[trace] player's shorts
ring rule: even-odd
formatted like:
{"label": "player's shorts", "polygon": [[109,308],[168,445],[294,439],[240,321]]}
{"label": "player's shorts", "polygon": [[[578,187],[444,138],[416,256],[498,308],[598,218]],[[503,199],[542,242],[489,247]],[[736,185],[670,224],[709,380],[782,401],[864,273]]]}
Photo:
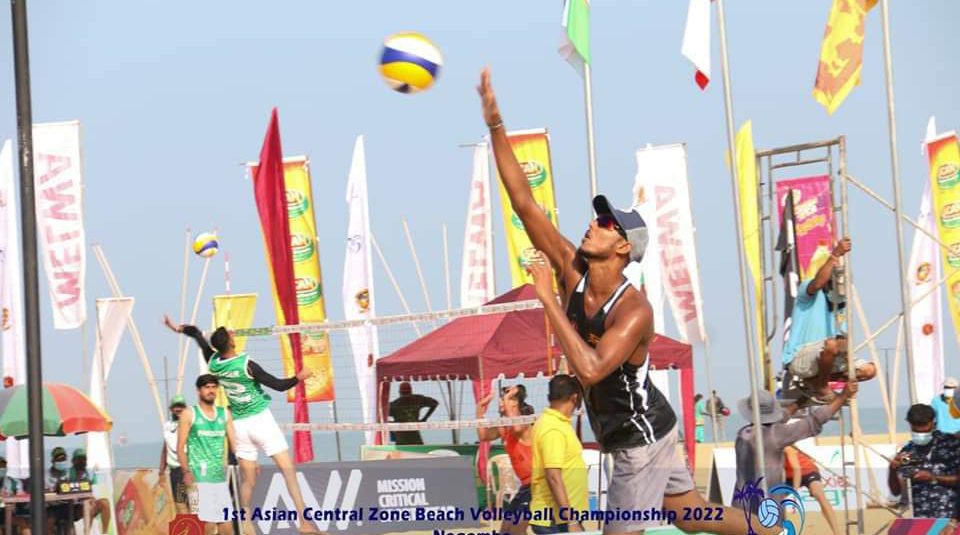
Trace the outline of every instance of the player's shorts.
{"label": "player's shorts", "polygon": [[271,457],[288,449],[286,438],[273,416],[271,410],[264,410],[260,413],[247,417],[233,420],[234,429],[237,443],[236,448],[236,457],[243,460],[256,461],[258,456],[258,449],[263,450],[266,456]]}
{"label": "player's shorts", "polygon": [[182,468],[178,467],[169,469],[169,476],[170,486],[173,496],[174,503],[181,504],[187,504],[187,496],[186,487],[183,480],[183,472]]}
{"label": "player's shorts", "polygon": [[[678,437],[678,430],[676,426],[665,436],[653,444],[612,451],[613,472],[608,491],[608,510],[642,511],[662,508],[664,495],[675,495],[685,493],[695,488],[690,472],[677,451]],[[659,520],[651,520],[646,522],[616,521],[604,524],[603,533],[621,533],[637,531],[661,524]]]}
{"label": "player's shorts", "polygon": [[820,473],[816,471],[803,475],[801,479],[801,487],[805,487],[809,488],[812,483],[816,481],[822,481],[822,477]]}
{"label": "player's shorts", "polygon": [[230,520],[223,515],[225,510],[229,512],[233,510],[228,484],[225,482],[211,483],[203,482],[196,482],[196,490],[198,499],[197,514],[200,521],[214,523],[224,523]]}

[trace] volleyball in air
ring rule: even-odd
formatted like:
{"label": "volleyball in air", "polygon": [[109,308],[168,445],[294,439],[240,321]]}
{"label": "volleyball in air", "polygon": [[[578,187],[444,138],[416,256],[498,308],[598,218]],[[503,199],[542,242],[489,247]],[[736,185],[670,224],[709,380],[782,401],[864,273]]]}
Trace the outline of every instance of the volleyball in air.
{"label": "volleyball in air", "polygon": [[414,32],[405,32],[392,35],[385,39],[379,67],[381,75],[386,83],[394,90],[401,93],[415,93],[426,90],[434,84],[442,65],[442,55],[438,48],[427,38],[421,34]]}
{"label": "volleyball in air", "polygon": [[202,233],[197,235],[193,243],[193,249],[194,253],[202,257],[206,258],[214,256],[217,253],[219,245],[216,235],[209,233]]}

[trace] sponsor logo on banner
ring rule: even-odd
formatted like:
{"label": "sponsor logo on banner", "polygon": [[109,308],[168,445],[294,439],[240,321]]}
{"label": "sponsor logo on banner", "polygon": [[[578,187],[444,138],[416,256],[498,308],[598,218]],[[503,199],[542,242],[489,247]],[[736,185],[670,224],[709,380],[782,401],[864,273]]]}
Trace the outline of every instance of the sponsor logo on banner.
{"label": "sponsor logo on banner", "polygon": [[321,291],[318,282],[311,277],[297,277],[295,280],[296,291],[298,306],[309,306],[317,302],[321,296]]}
{"label": "sponsor logo on banner", "polygon": [[187,514],[183,513],[177,515],[169,525],[168,535],[203,535],[204,531],[203,524],[195,514]]}
{"label": "sponsor logo on banner", "polygon": [[520,163],[521,166],[526,175],[530,187],[535,189],[543,185],[547,178],[547,172],[543,164],[538,161],[525,161]]}
{"label": "sponsor logo on banner", "polygon": [[291,246],[293,254],[293,258],[294,262],[303,262],[308,260],[313,257],[315,250],[314,241],[311,237],[298,233],[293,233],[291,236]]}
{"label": "sponsor logo on banner", "polygon": [[309,201],[301,191],[288,189],[285,192],[289,219],[293,219],[301,216],[307,212],[309,208]]}
{"label": "sponsor logo on banner", "polygon": [[937,181],[940,189],[949,189],[955,186],[960,180],[960,165],[953,162],[949,162],[941,165],[937,168]]}
{"label": "sponsor logo on banner", "polygon": [[[321,531],[345,534],[376,534],[481,525],[465,512],[476,506],[475,476],[470,456],[314,464],[298,467],[297,478],[305,504],[305,511],[297,511],[281,473],[274,467],[264,468],[255,488],[248,519],[265,535],[277,533],[295,533],[299,522],[310,522]],[[464,517],[461,521],[452,519],[458,513]]]}
{"label": "sponsor logo on banner", "polygon": [[946,259],[949,265],[955,267],[960,267],[960,242],[955,242],[950,244],[948,250],[946,254]]}

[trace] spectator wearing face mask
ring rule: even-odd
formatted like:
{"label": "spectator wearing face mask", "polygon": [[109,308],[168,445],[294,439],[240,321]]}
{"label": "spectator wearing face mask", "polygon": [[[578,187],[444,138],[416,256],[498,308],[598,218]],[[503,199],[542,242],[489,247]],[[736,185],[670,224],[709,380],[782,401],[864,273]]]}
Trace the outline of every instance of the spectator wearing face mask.
{"label": "spectator wearing face mask", "polygon": [[58,482],[67,476],[67,473],[71,466],[67,458],[67,451],[62,447],[55,447],[51,453],[51,464],[47,471],[45,481],[45,487],[48,492],[55,492]]}
{"label": "spectator wearing face mask", "polygon": [[958,386],[957,378],[949,377],[943,382],[943,389],[941,394],[933,398],[930,404],[935,413],[936,421],[936,429],[942,433],[948,434],[952,434],[960,432],[960,407],[955,396],[955,392]]}
{"label": "spectator wearing face mask", "polygon": [[902,480],[911,480],[914,518],[941,518],[956,519],[958,473],[960,473],[960,441],[955,436],[942,433],[936,429],[935,412],[931,406],[923,404],[915,404],[909,408],[906,419],[911,428],[911,441],[902,448],[889,465],[888,485],[892,494],[900,495],[902,491]]}

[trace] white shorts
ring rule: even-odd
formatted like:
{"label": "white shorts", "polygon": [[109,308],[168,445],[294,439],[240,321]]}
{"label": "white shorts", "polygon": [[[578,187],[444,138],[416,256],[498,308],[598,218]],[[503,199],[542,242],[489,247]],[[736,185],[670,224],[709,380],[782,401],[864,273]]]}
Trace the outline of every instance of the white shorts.
{"label": "white shorts", "polygon": [[211,523],[222,523],[229,522],[229,517],[225,517],[224,513],[225,509],[229,514],[234,509],[232,505],[229,488],[226,482],[215,483],[203,482],[196,482],[196,490],[198,499],[197,516],[201,521]]}
{"label": "white shorts", "polygon": [[271,457],[288,449],[288,445],[285,436],[273,416],[269,409],[255,415],[240,419],[234,419],[233,423],[236,440],[236,458],[250,461],[256,461],[258,456],[258,448],[263,450],[266,456]]}

